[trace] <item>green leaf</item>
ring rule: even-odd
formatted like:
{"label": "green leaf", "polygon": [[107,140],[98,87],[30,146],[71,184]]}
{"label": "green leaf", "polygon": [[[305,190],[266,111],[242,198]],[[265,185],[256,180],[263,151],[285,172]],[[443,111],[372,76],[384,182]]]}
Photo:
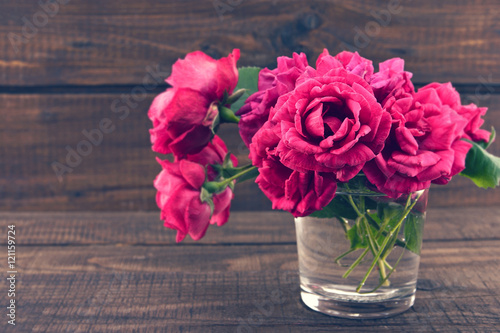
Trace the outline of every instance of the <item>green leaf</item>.
{"label": "green leaf", "polygon": [[382,216],[381,220],[385,223],[386,223],[386,227],[387,231],[394,229],[398,222],[401,218],[404,213],[404,209],[405,208],[400,205],[388,204],[390,205],[384,205],[382,209]]}
{"label": "green leaf", "polygon": [[424,219],[422,215],[410,213],[407,217],[404,226],[404,236],[406,244],[407,249],[413,252],[418,255],[420,255],[421,249],[423,231]]}
{"label": "green leaf", "polygon": [[238,83],[234,91],[238,91],[240,89],[245,89],[246,91],[233,105],[232,103],[231,109],[236,112],[241,108],[248,97],[252,94],[258,91],[258,76],[261,68],[257,67],[243,67],[238,69],[239,74],[239,78]]}
{"label": "green leaf", "polygon": [[364,232],[363,232],[362,228],[359,227],[359,223],[357,223],[351,227],[346,233],[346,237],[350,242],[351,244],[349,249],[354,250],[368,247],[367,239]]}
{"label": "green leaf", "polygon": [[500,182],[500,158],[489,153],[479,144],[468,140],[464,140],[472,144],[472,148],[469,151],[466,158],[466,168],[459,174],[469,178],[479,187],[486,188],[498,186]]}
{"label": "green leaf", "polygon": [[357,218],[357,214],[348,201],[341,195],[337,195],[339,196],[334,197],[332,201],[326,206],[322,210],[314,212],[310,216],[318,218],[330,218],[339,216],[344,218],[353,220]]}

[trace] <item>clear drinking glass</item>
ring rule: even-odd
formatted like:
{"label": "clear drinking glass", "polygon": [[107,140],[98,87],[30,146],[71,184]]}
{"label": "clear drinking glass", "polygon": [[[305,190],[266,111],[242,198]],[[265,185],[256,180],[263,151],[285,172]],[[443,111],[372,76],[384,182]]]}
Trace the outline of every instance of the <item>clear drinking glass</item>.
{"label": "clear drinking glass", "polygon": [[359,211],[357,216],[347,212],[348,218],[340,214],[333,218],[300,217],[295,219],[302,300],[311,309],[330,315],[348,318],[375,318],[391,316],[409,309],[414,303],[428,190],[424,190],[395,200],[384,196],[367,195],[363,193],[336,193],[337,203],[345,203],[347,210],[352,209],[351,204],[357,205]]}

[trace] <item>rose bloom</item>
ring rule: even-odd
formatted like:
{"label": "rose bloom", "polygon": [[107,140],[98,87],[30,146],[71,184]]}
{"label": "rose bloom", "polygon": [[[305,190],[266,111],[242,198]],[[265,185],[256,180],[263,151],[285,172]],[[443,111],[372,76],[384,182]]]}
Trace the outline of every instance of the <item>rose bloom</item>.
{"label": "rose bloom", "polygon": [[[259,72],[258,87],[258,91],[250,96],[242,107],[237,113],[241,118],[239,125],[240,135],[247,146],[249,146],[255,134],[269,118],[270,109],[275,106],[279,96],[286,94],[295,88],[297,79],[305,70],[308,66],[307,58],[304,53],[298,54],[294,53],[292,58],[282,56],[277,59],[278,68],[271,70],[265,68]],[[357,52],[354,53],[345,51],[340,53],[334,57],[330,56],[328,50],[324,49],[323,53],[319,56],[316,63],[316,67],[328,70],[341,67],[345,69],[349,72],[357,75],[369,82],[374,72],[372,62],[366,58],[362,58]]]}
{"label": "rose bloom", "polygon": [[385,105],[386,100],[397,92],[400,93],[405,92],[410,93],[414,93],[414,87],[411,81],[413,74],[409,72],[404,71],[404,60],[399,58],[391,58],[379,64],[379,71],[372,76],[369,82],[377,99],[381,105]]}
{"label": "rose bloom", "polygon": [[364,79],[365,81],[370,82],[374,71],[373,65],[371,60],[362,57],[356,52],[343,51],[333,57],[329,53],[327,49],[324,49],[322,54],[318,58],[316,64],[316,68],[319,69],[328,70],[341,67],[350,73],[357,75]]}
{"label": "rose bloom", "polygon": [[270,110],[276,103],[279,96],[284,94],[295,88],[295,81],[303,72],[308,65],[305,53],[298,54],[294,53],[292,58],[283,56],[277,58],[278,68],[271,70],[265,68],[260,71],[258,81],[258,91],[250,96],[237,113],[240,117],[239,127],[240,135],[247,147],[251,144],[252,138],[268,119]]}
{"label": "rose bloom", "polygon": [[276,153],[284,165],[294,170],[303,172],[312,171],[334,173],[338,181],[346,182],[355,176],[367,162],[375,157],[383,147],[391,126],[391,117],[377,102],[369,85],[364,79],[348,72],[343,68],[330,69],[319,65],[317,70],[310,68],[299,78],[296,89],[280,98],[270,115],[270,121],[280,128],[279,135],[280,141],[276,149]]}
{"label": "rose bloom", "polygon": [[213,135],[212,129],[214,121],[218,114],[218,104],[222,99],[225,92],[232,93],[238,81],[238,72],[235,64],[239,58],[239,50],[235,49],[228,57],[216,60],[199,51],[188,54],[184,60],[178,60],[173,66],[171,76],[166,80],[172,87],[155,98],[148,113],[149,117],[153,123],[153,127],[150,131],[152,145],[152,149],[158,153],[167,154],[172,153],[176,156],[182,157],[188,154],[198,153],[209,142]]}
{"label": "rose bloom", "polygon": [[[222,164],[228,152],[228,150],[223,140],[215,134],[213,138],[202,151],[196,154],[187,155],[186,159],[190,161],[195,162],[204,166],[207,168],[207,177],[208,181],[213,181],[217,179],[218,173],[212,168],[211,164]],[[230,157],[233,166],[237,167],[238,163],[237,157],[231,154]]]}
{"label": "rose bloom", "polygon": [[461,104],[460,96],[450,83],[441,84],[439,83],[432,83],[422,88],[418,91],[423,91],[427,89],[435,90],[443,104],[448,106],[454,110],[460,115],[467,120],[467,124],[464,129],[462,137],[478,143],[481,141],[488,142],[491,133],[489,131],[479,128],[483,125],[484,121],[482,117],[486,114],[488,108],[484,107],[479,108],[473,103],[465,106]]}
{"label": "rose bloom", "polygon": [[422,88],[416,94],[409,94],[402,90],[397,94],[389,98],[384,106],[391,114],[394,120],[389,138],[383,151],[373,160],[368,162],[363,169],[369,181],[375,185],[380,191],[392,197],[428,188],[431,183],[444,184],[448,183],[452,177],[462,171],[465,167],[465,158],[472,145],[460,139],[476,135],[480,138],[490,137],[477,127],[478,119],[483,114],[484,109],[469,106],[465,107],[461,106],[458,94],[450,84],[443,84],[433,83]]}
{"label": "rose bloom", "polygon": [[271,122],[267,122],[257,133],[253,142],[250,147],[250,156],[252,160],[252,164],[259,168],[259,175],[256,180],[256,182],[265,195],[272,201],[272,208],[285,210],[290,212],[295,217],[306,216],[326,206],[334,197],[337,186],[335,176],[330,173],[323,173],[311,171],[305,172],[300,172],[289,168],[283,165],[276,154],[276,148],[280,140],[276,133],[277,127],[273,126]]}
{"label": "rose bloom", "polygon": [[[216,135],[213,140],[200,152],[194,155],[188,155],[186,159],[182,159],[174,162],[157,160],[162,165],[162,170],[155,180],[154,185],[158,191],[156,198],[157,204],[161,210],[161,218],[164,222],[164,226],[178,231],[176,241],[180,242],[189,234],[193,240],[200,240],[205,234],[209,224],[216,224],[220,227],[228,221],[231,201],[233,197],[233,193],[230,187],[219,193],[212,196],[214,207],[213,214],[207,201],[202,203],[200,196],[202,187],[206,179],[214,180],[217,174],[208,164],[221,164],[227,152],[226,144]],[[232,161],[236,162],[235,157],[231,156]]]}
{"label": "rose bloom", "polygon": [[[250,148],[250,157],[254,165],[258,166],[260,174],[256,182],[273,203],[273,207],[288,210],[295,216],[304,216],[322,208],[329,203],[335,194],[337,181],[345,182],[357,175],[366,162],[374,158],[382,149],[391,127],[391,117],[377,101],[369,84],[362,76],[349,72],[342,62],[324,52],[317,60],[317,69],[309,67],[297,78],[294,89],[280,97],[274,107],[270,109],[269,119],[254,136]],[[357,73],[368,73],[369,64],[353,56],[349,59],[343,55],[347,64],[351,63],[351,58],[356,60],[357,64],[350,70],[358,68]]]}

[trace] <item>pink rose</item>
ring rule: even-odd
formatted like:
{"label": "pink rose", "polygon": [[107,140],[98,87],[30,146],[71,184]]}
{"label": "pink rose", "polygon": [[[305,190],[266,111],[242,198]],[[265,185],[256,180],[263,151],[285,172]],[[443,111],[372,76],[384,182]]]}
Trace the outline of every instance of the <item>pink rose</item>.
{"label": "pink rose", "polygon": [[[269,119],[253,137],[250,147],[250,158],[260,171],[256,181],[260,188],[273,203],[273,208],[288,210],[295,216],[305,216],[326,206],[334,197],[338,181],[347,181],[356,175],[367,161],[375,157],[382,149],[391,127],[391,117],[377,102],[370,86],[361,76],[348,72],[340,61],[324,53],[318,59],[317,70],[307,67],[295,82],[295,88],[279,98],[275,106],[270,109]],[[368,65],[359,63],[356,68]]]}
{"label": "pink rose", "polygon": [[479,107],[472,103],[465,106],[461,106],[458,111],[461,116],[468,120],[468,122],[465,128],[463,137],[472,141],[477,142],[481,141],[488,142],[491,134],[489,131],[480,128],[484,122],[483,116],[487,113],[487,107]]}
{"label": "pink rose", "polygon": [[330,173],[308,172],[299,172],[286,167],[279,161],[279,157],[275,156],[275,148],[279,142],[279,138],[274,132],[270,122],[267,122],[263,127],[255,136],[254,140],[250,147],[251,152],[250,154],[253,164],[259,167],[259,175],[256,180],[256,182],[265,195],[272,201],[272,208],[285,210],[290,212],[294,217],[306,216],[317,210],[321,209],[329,203],[334,197],[337,186],[334,175]]}
{"label": "pink rose", "polygon": [[164,154],[172,153],[176,156],[180,157],[199,152],[209,141],[213,135],[212,128],[213,122],[218,114],[217,104],[198,92],[188,88],[170,88],[165,92],[157,96],[154,100],[151,106],[148,114],[153,123],[153,127],[150,131],[152,145],[152,149],[156,152]]}
{"label": "pink rose", "polygon": [[369,82],[374,72],[372,61],[362,57],[356,52],[352,53],[353,52],[344,51],[338,54],[334,58],[330,55],[327,49],[324,49],[323,53],[318,57],[316,64],[316,69],[321,72],[324,73],[336,68],[343,68],[347,71],[351,73],[359,76]]}
{"label": "pink rose", "polygon": [[181,157],[199,152],[212,139],[214,122],[218,114],[218,105],[224,95],[225,90],[229,95],[233,92],[238,80],[238,74],[236,63],[239,57],[239,50],[233,50],[232,54],[219,60],[215,60],[199,51],[188,54],[184,60],[179,60],[174,64],[171,75],[166,81],[173,86],[155,98],[148,113],[149,117],[153,123],[153,127],[150,131],[152,145],[152,149],[158,153],[167,154],[172,153],[176,156]]}
{"label": "pink rose", "polygon": [[370,84],[378,101],[383,105],[384,105],[387,98],[393,95],[398,91],[401,90],[408,93],[414,93],[414,87],[411,81],[412,73],[404,71],[404,60],[399,58],[392,58],[379,64],[379,72],[376,73],[371,77]]}
{"label": "pink rose", "polygon": [[464,129],[462,137],[475,142],[483,141],[488,142],[490,136],[490,132],[479,128],[485,123],[482,117],[487,113],[487,108],[484,107],[480,108],[472,103],[466,106],[461,105],[460,96],[450,83],[441,84],[439,83],[432,83],[422,88],[418,91],[423,91],[427,89],[434,89],[439,96],[443,104],[448,106],[454,110],[460,115],[467,120],[467,124]]}
{"label": "pink rose", "polygon": [[[173,162],[158,160],[163,169],[155,180],[154,187],[158,190],[156,200],[161,212],[161,217],[166,227],[177,230],[177,242],[182,241],[188,233],[195,240],[202,238],[210,224],[224,225],[228,221],[230,210],[230,204],[233,197],[233,193],[230,187],[219,193],[212,196],[214,210],[211,212],[209,203],[201,201],[201,189],[206,180],[213,181],[218,175],[209,164],[222,164],[227,153],[227,149],[224,143],[218,136],[214,136],[213,141],[197,154],[187,155],[185,159],[177,160]],[[235,157],[231,156],[232,161],[236,167]]]}
{"label": "pink rose", "polygon": [[[241,117],[239,125],[241,137],[247,146],[250,145],[252,138],[268,119],[271,107],[275,106],[279,96],[283,95],[294,89],[300,76],[308,66],[306,55],[302,53],[299,55],[294,53],[293,58],[283,57],[277,58],[278,66],[275,70],[263,69],[259,75],[259,90],[248,98],[243,106],[238,112]],[[356,52],[354,53],[345,51],[340,53],[333,58],[326,48],[316,61],[316,67],[319,73],[324,74],[333,69],[342,68],[353,74],[357,75],[366,80],[369,80],[373,74],[373,66],[371,61],[362,57]]]}
{"label": "pink rose", "polygon": [[[212,140],[199,153],[185,156],[187,160],[203,165],[207,168],[207,177],[208,181],[214,181],[218,176],[217,172],[212,168],[211,164],[222,164],[228,152],[228,150],[223,140],[219,136],[215,135]],[[232,164],[236,167],[238,163],[237,157],[231,154],[230,156]]]}
{"label": "pink rose", "polygon": [[454,176],[465,168],[465,156],[472,145],[462,140],[468,120],[459,114],[454,108],[458,108],[460,104],[459,96],[449,84],[432,84],[422,88],[415,94],[403,93],[396,97],[390,97],[384,106],[391,114],[394,120],[390,136],[383,151],[373,160],[367,163],[363,169],[369,181],[375,185],[382,192],[396,198],[402,194],[416,191],[430,187],[431,183],[445,184]]}
{"label": "pink rose", "polygon": [[340,182],[347,182],[359,172],[366,162],[374,158],[382,149],[391,127],[391,118],[389,113],[384,110],[376,100],[368,83],[358,75],[351,74],[342,67],[328,71],[321,66],[317,71],[309,67],[299,79],[297,87],[289,93],[280,97],[270,116],[270,122],[279,128],[278,134],[280,141],[276,148],[275,153],[283,164],[291,169],[302,172],[332,172]]}
{"label": "pink rose", "polygon": [[171,76],[165,80],[172,86],[179,88],[189,88],[199,92],[210,100],[221,100],[226,90],[228,94],[231,94],[236,86],[238,81],[238,72],[236,64],[240,56],[240,51],[235,49],[227,57],[216,60],[200,51],[193,52],[186,55],[185,59],[179,59],[173,66]]}
{"label": "pink rose", "polygon": [[306,56],[302,53],[299,55],[294,53],[293,58],[281,57],[277,58],[278,68],[271,70],[266,68],[260,71],[258,83],[258,91],[250,96],[242,107],[237,113],[241,118],[239,124],[240,135],[247,146],[250,145],[252,138],[268,119],[270,110],[276,103],[279,96],[288,92],[294,88],[297,77],[300,76],[308,65]]}
{"label": "pink rose", "polygon": [[175,163],[158,160],[163,169],[154,181],[154,186],[158,190],[156,198],[157,204],[161,210],[161,217],[166,227],[177,230],[176,242],[181,242],[188,233],[195,240],[199,240],[204,236],[209,224],[211,212],[209,204],[200,200],[200,191],[205,179],[205,170],[201,165],[185,160]]}
{"label": "pink rose", "polygon": [[292,170],[286,167],[282,164],[271,159],[267,159],[263,161],[263,165],[259,170],[259,175],[256,180],[259,187],[272,202],[272,208],[285,210],[290,212],[295,217],[307,216],[315,211],[320,210],[324,207],[334,198],[337,187],[336,179],[332,174],[309,171],[310,172],[301,172]]}

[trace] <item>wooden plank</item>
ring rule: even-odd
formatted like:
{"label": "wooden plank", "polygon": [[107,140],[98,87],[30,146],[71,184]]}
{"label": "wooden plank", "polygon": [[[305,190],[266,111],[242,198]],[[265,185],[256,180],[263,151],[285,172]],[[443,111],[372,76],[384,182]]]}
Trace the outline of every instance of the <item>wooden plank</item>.
{"label": "wooden plank", "polygon": [[360,321],[334,318],[307,310],[299,300],[296,249],[293,245],[271,246],[234,246],[178,247],[168,248],[157,246],[20,247],[19,258],[20,279],[18,285],[17,303],[23,306],[19,308],[17,329],[24,331],[49,331],[53,332],[159,330],[170,332],[188,331],[203,332],[233,332],[246,326],[250,332],[310,331],[317,332],[334,329],[341,332],[370,330],[427,332],[434,331],[468,331],[492,332],[499,329],[498,313],[500,309],[498,269],[500,254],[500,241],[467,241],[448,243],[428,243],[423,250],[416,304],[410,311],[392,318]]}
{"label": "wooden plank", "polygon": [[[154,95],[149,95],[135,106],[128,108],[129,114],[123,119],[124,111],[114,112],[113,103],[118,100],[118,107],[123,107],[122,94],[105,94],[72,94],[20,95],[0,94],[3,118],[0,126],[0,210],[19,211],[29,210],[33,211],[132,210],[156,210],[155,193],[152,183],[160,169],[151,150],[148,131],[151,125],[146,113]],[[498,205],[500,201],[500,190],[480,190],[468,179],[457,177],[449,185],[434,187],[430,203],[431,207],[450,206]],[[233,202],[233,210],[259,210],[270,209],[270,202],[251,181],[236,186],[236,198]],[[80,165],[75,163],[71,173],[65,173],[60,182],[51,166],[55,161],[67,166],[68,148],[75,150],[85,141],[92,147],[91,154],[81,157]],[[223,125],[219,134],[226,140],[229,150],[246,164],[248,151],[241,140],[234,125]],[[493,126],[500,130],[500,95],[484,96],[481,104],[490,108],[486,121],[486,128]],[[98,145],[91,145],[82,131],[94,131],[104,119],[108,119],[115,130],[102,136],[102,142]],[[491,148],[492,152],[500,156],[500,140],[496,141]],[[476,95],[465,95],[465,100],[477,99]]]}
{"label": "wooden plank", "polygon": [[[0,129],[0,210],[156,210],[155,191],[152,184],[160,168],[150,147],[149,130],[151,123],[147,117],[147,111],[154,96],[148,95],[147,100],[137,104],[124,119],[119,119],[124,113],[114,113],[112,105],[115,100],[120,99],[120,95],[96,94],[91,95],[80,94],[76,95],[0,95],[0,102],[3,106],[4,117]],[[81,162],[71,167],[72,171],[64,173],[60,182],[51,164],[57,162],[69,167],[67,146],[75,152],[82,141],[90,141],[82,132],[98,129],[102,120],[107,118],[115,129],[110,133],[102,135],[101,144],[93,145],[90,155],[81,156]],[[256,185],[249,182],[238,188],[240,200],[233,203],[236,209],[257,209],[270,206],[269,202],[258,190]],[[222,126],[221,133],[228,143],[229,149],[243,160],[247,160],[247,153],[235,127],[231,130]],[[71,156],[69,162],[79,161]]]}
{"label": "wooden plank", "polygon": [[[47,212],[11,213],[3,212],[0,216],[0,229],[5,231],[8,225],[16,225],[19,236],[18,241],[20,245],[101,245],[105,244],[122,245],[175,245],[175,231],[163,227],[157,212],[128,212],[124,213],[114,212],[95,212],[91,213],[79,212],[57,213]],[[270,212],[235,212],[231,213],[230,221],[223,227],[210,226],[203,240],[195,242],[187,238],[176,246],[195,245],[211,245],[220,244],[231,245],[254,244],[295,244],[296,240],[293,218],[289,213],[276,211]],[[469,207],[467,208],[451,208],[429,209],[424,230],[424,242],[432,242],[462,240],[500,240],[500,208]],[[0,244],[4,244],[7,240],[1,239]]]}
{"label": "wooden plank", "polygon": [[[404,57],[417,82],[444,81],[481,84],[481,80],[492,83],[500,84],[500,76],[495,76],[500,62],[500,21],[498,17],[500,8],[496,0],[436,2],[432,0],[414,1],[363,0],[354,2],[346,0],[332,2],[317,0],[307,2],[296,0],[283,2],[262,0],[223,2],[225,1],[177,0],[171,1],[149,0],[139,3],[126,0],[103,4],[102,0],[72,1],[59,7],[55,15],[47,16],[36,1],[22,0],[2,3],[0,34],[0,86],[140,84],[147,73],[146,67],[160,65],[162,71],[167,71],[175,60],[194,50],[202,50],[215,57],[227,55],[234,47],[242,50],[241,65],[274,66],[276,57],[302,51],[307,53],[312,61],[326,47],[335,52],[344,49],[360,50],[361,54],[377,62],[393,57]],[[214,8],[217,3],[227,5],[218,11]]]}

